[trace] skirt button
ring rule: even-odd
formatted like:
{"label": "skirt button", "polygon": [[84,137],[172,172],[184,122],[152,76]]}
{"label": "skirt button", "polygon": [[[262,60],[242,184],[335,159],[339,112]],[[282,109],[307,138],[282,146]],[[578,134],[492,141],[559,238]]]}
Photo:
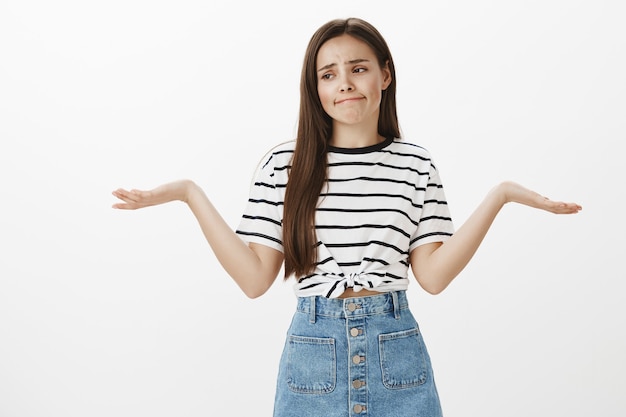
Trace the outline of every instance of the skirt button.
{"label": "skirt button", "polygon": [[361,380],[354,380],[352,383],[353,388],[358,389],[364,386],[365,384],[365,382]]}

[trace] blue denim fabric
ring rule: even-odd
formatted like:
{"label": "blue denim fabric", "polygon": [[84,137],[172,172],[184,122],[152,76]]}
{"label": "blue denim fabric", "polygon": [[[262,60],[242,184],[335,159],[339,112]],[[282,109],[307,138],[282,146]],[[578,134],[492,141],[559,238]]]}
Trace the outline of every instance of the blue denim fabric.
{"label": "blue denim fabric", "polygon": [[362,416],[385,417],[441,417],[442,413],[429,356],[417,323],[410,311],[405,291],[397,291],[374,296],[343,299],[330,299],[318,296],[314,297],[298,298],[296,311],[289,329],[280,363],[273,417],[335,417]]}

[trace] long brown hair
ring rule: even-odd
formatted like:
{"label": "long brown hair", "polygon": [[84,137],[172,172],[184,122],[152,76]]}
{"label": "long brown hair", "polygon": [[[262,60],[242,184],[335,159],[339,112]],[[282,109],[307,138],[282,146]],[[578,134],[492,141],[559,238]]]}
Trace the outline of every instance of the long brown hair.
{"label": "long brown hair", "polygon": [[368,44],[375,54],[381,68],[388,67],[391,75],[391,84],[382,92],[377,133],[386,138],[400,138],[400,133],[396,110],[396,90],[395,69],[390,51],[384,39],[376,28],[366,21],[356,18],[332,20],[320,27],[313,35],[306,50],[301,76],[300,89],[300,107],[296,143],[285,196],[283,222],[283,240],[285,260],[285,279],[294,274],[301,276],[309,274],[315,269],[316,253],[315,212],[321,190],[327,178],[327,158],[328,143],[332,135],[332,119],[323,110],[317,91],[318,80],[316,66],[318,51],[325,42],[340,35],[347,34]]}

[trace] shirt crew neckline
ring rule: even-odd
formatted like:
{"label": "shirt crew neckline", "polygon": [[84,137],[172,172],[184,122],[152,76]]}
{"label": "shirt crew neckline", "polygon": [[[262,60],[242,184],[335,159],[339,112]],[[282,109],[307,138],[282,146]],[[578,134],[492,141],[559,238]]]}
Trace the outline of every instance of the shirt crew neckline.
{"label": "shirt crew neckline", "polygon": [[378,151],[386,147],[393,142],[393,138],[390,137],[379,143],[372,145],[364,147],[352,148],[348,148],[336,147],[329,144],[328,152],[331,152],[345,154],[364,154],[373,152]]}

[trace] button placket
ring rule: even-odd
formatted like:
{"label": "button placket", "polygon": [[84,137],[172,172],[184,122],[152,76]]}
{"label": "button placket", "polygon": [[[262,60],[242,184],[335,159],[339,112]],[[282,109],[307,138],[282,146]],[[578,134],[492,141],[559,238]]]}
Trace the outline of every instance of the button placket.
{"label": "button placket", "polygon": [[350,410],[355,415],[365,415],[367,408],[367,389],[365,389],[367,372],[367,359],[365,329],[365,318],[359,315],[359,310],[360,306],[357,303],[349,302],[346,305],[346,329],[348,337],[348,352],[350,360],[349,371],[349,379],[350,383],[349,392]]}

